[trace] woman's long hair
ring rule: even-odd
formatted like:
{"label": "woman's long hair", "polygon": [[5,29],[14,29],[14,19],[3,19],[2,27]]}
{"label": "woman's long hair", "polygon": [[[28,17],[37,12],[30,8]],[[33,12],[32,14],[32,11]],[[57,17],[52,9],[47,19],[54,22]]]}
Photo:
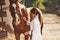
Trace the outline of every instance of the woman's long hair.
{"label": "woman's long hair", "polygon": [[[41,35],[42,33],[43,23],[43,19],[41,19],[42,17],[40,12],[35,8],[33,8],[33,10],[32,8],[30,12],[36,14],[37,15],[38,14],[39,19],[41,26]],[[41,20],[42,20],[42,21],[41,22]]]}
{"label": "woman's long hair", "polygon": [[41,17],[40,13],[36,8],[32,8],[30,12],[37,15],[37,13],[40,21],[41,23]]}

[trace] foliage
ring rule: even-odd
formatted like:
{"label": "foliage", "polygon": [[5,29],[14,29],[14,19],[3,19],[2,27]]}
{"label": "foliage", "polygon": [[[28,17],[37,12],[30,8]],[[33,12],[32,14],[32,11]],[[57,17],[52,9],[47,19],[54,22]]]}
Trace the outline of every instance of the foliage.
{"label": "foliage", "polygon": [[45,9],[45,6],[41,3],[39,3],[38,6],[38,8],[43,9]]}
{"label": "foliage", "polygon": [[42,3],[45,1],[43,0],[38,0],[37,3],[38,8],[43,9],[45,9],[45,7]]}
{"label": "foliage", "polygon": [[60,6],[60,0],[46,0],[48,1],[44,2],[44,4],[47,8],[54,7]]}
{"label": "foliage", "polygon": [[42,3],[43,2],[45,1],[43,0],[38,0],[38,2]]}

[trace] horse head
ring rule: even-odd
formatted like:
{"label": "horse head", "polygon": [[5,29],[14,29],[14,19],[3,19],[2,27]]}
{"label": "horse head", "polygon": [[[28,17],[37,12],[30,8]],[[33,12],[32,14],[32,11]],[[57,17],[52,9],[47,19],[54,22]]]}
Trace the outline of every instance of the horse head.
{"label": "horse head", "polygon": [[[16,3],[11,3],[10,8],[11,14],[14,20],[16,21],[17,19],[18,23],[21,19],[22,16],[23,18],[23,16],[27,18],[27,14],[26,9],[24,5],[19,3],[20,2],[15,2]],[[15,1],[11,1],[13,2]]]}

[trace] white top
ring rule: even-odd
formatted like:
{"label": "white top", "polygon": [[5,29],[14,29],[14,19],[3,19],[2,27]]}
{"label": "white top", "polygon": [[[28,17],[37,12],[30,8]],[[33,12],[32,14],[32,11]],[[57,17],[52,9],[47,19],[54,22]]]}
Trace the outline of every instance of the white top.
{"label": "white top", "polygon": [[[33,30],[33,34],[38,33],[40,33],[41,29],[40,31],[41,27],[40,22],[38,16],[38,14],[30,23],[28,20],[27,25],[30,25],[30,29],[31,31],[30,32]],[[30,34],[31,34],[32,33],[30,33]]]}

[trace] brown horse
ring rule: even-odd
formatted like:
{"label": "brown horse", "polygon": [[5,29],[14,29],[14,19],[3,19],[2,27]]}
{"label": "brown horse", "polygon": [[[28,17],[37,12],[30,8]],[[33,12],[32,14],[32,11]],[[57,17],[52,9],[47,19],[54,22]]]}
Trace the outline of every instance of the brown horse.
{"label": "brown horse", "polygon": [[[29,25],[26,25],[26,22],[20,18],[25,17],[26,17],[27,21],[28,20],[28,16],[26,11],[23,6],[24,5],[22,5],[18,2],[16,1],[18,0],[10,0],[10,9],[11,15],[13,18],[12,24],[13,24],[15,36],[16,38],[16,40],[20,40],[20,35],[22,32],[25,36],[25,40],[28,40],[28,36],[30,35],[25,33],[28,32],[30,29]],[[20,6],[19,7],[19,5],[20,5]]]}

